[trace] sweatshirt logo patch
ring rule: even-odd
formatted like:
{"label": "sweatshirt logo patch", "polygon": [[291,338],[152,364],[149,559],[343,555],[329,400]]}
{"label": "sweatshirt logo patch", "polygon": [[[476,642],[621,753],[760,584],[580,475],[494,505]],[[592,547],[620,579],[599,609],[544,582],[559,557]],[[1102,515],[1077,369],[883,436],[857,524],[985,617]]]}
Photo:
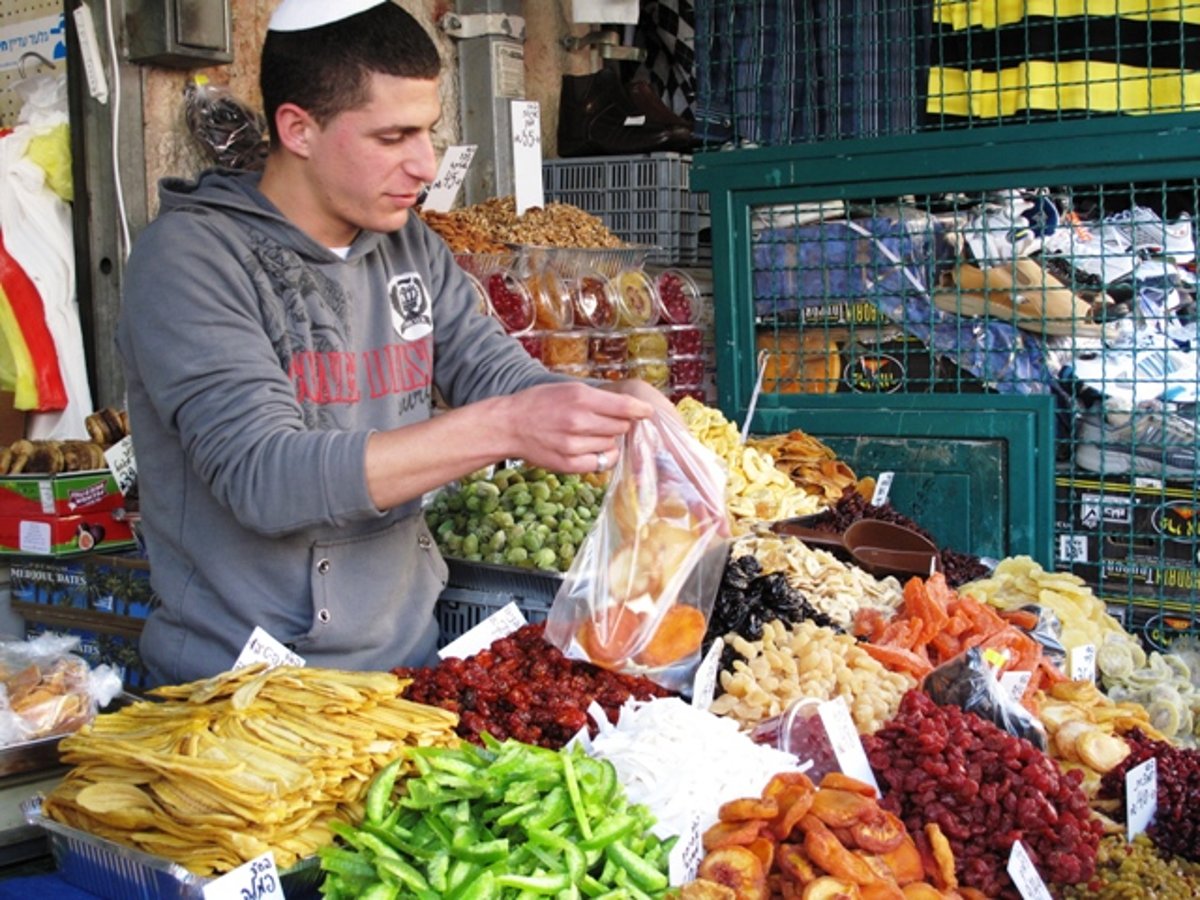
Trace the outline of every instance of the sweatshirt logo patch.
{"label": "sweatshirt logo patch", "polygon": [[389,283],[387,291],[392,310],[392,319],[394,328],[398,336],[406,342],[416,341],[429,335],[433,331],[430,297],[420,276],[415,271],[395,276]]}

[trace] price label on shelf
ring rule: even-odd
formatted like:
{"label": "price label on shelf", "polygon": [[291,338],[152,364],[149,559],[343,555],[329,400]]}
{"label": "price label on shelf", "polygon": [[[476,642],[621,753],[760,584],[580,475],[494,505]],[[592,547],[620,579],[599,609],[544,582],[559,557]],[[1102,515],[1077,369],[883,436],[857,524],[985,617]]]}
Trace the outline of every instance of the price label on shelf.
{"label": "price label on shelf", "polygon": [[1141,764],[1128,770],[1125,776],[1126,798],[1127,838],[1131,842],[1136,835],[1144,831],[1153,820],[1157,807],[1157,764],[1155,758],[1150,758]]}
{"label": "price label on shelf", "polygon": [[452,208],[470,167],[477,145],[455,145],[447,149],[434,182],[430,186],[422,206],[424,210],[436,212],[447,212]]}
{"label": "price label on shelf", "polygon": [[1070,649],[1069,656],[1069,672],[1071,680],[1080,681],[1094,681],[1096,676],[1096,648],[1094,644],[1083,644]]}
{"label": "price label on shelf", "polygon": [[891,487],[894,480],[894,472],[890,471],[884,471],[879,474],[871,500],[871,505],[876,506],[881,506],[887,503]]}
{"label": "price label on shelf", "polygon": [[878,786],[850,712],[844,698],[838,697],[832,700],[821,702],[817,711],[841,772],[873,786],[879,794]]}
{"label": "price label on shelf", "polygon": [[203,900],[284,900],[285,896],[272,852],[268,852],[203,885],[202,892]]}
{"label": "price label on shelf", "polygon": [[441,659],[469,657],[487,648],[495,641],[509,635],[525,625],[527,621],[515,602],[508,604],[438,651],[438,655]]}
{"label": "price label on shelf", "polygon": [[1053,900],[1051,895],[1023,845],[1020,841],[1016,841],[1012,846],[1007,866],[1007,872],[1021,896],[1025,900]]}
{"label": "price label on shelf", "polygon": [[541,136],[540,107],[536,101],[512,101],[510,109],[512,132],[512,143],[514,174],[514,193],[517,216],[530,208],[544,206]]}

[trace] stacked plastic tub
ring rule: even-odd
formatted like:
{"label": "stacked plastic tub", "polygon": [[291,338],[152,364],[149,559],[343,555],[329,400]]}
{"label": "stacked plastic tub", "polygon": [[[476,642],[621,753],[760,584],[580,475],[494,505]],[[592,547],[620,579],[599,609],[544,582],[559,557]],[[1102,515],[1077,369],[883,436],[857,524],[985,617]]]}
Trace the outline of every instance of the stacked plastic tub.
{"label": "stacked plastic tub", "polygon": [[456,257],[476,285],[483,305],[528,352],[552,370],[577,377],[610,380],[639,377],[665,393],[675,402],[686,396],[706,400],[704,334],[701,323],[702,291],[686,271],[674,267],[649,272],[645,267],[648,248],[586,249],[525,246],[506,254],[463,254]]}

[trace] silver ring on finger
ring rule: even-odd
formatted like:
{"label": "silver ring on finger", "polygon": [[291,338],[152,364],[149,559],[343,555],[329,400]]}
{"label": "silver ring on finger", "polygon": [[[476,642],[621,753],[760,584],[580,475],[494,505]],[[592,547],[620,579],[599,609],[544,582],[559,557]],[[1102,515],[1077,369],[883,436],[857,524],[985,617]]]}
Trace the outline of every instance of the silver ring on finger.
{"label": "silver ring on finger", "polygon": [[603,452],[598,452],[596,455],[596,473],[604,472],[607,468],[608,462],[606,454]]}

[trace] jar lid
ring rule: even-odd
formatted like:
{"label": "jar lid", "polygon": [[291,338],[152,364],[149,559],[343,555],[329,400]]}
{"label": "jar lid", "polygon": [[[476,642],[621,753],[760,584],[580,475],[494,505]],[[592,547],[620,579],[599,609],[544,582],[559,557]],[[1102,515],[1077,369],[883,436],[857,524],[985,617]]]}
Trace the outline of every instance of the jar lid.
{"label": "jar lid", "polygon": [[559,275],[552,269],[544,268],[533,273],[526,279],[525,283],[534,301],[536,328],[554,330],[570,328],[573,323],[573,305],[570,291]]}
{"label": "jar lid", "polygon": [[510,271],[495,270],[487,275],[484,282],[494,315],[502,324],[509,334],[518,335],[529,331],[535,324],[535,309],[533,299],[522,281]]}
{"label": "jar lid", "polygon": [[574,321],[577,325],[602,330],[610,330],[617,324],[619,297],[616,287],[610,279],[598,272],[587,272],[574,279],[571,286],[571,295],[573,303]]}
{"label": "jar lid", "polygon": [[658,321],[660,312],[658,292],[654,282],[645,271],[638,269],[627,269],[618,273],[614,280],[618,291],[618,324],[627,327],[636,327],[652,325]]}
{"label": "jar lid", "polygon": [[701,292],[690,274],[680,269],[668,268],[658,274],[656,281],[663,321],[677,325],[694,323],[698,319],[701,303]]}

